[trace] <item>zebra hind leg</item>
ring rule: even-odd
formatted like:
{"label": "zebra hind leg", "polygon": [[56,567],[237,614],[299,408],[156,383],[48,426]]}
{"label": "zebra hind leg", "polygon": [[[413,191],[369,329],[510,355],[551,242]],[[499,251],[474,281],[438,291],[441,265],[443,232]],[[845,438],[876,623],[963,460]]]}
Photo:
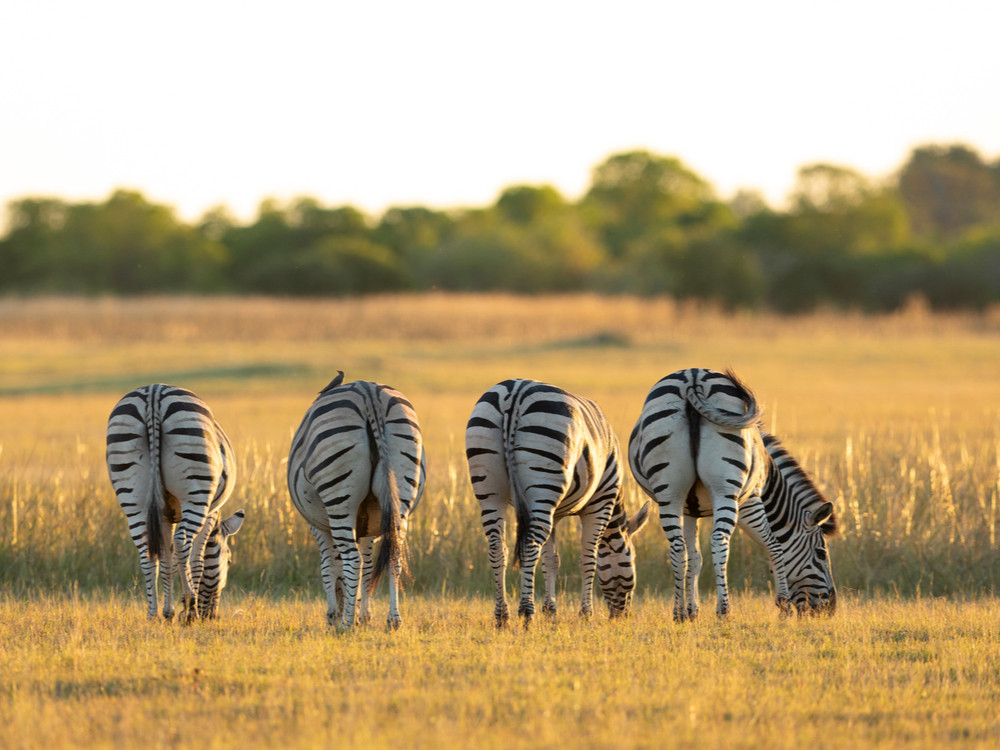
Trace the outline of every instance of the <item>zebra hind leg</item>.
{"label": "zebra hind leg", "polygon": [[344,591],[344,604],[338,629],[344,631],[352,629],[355,623],[361,563],[361,558],[352,529],[340,530],[341,537],[333,537],[341,560]]}
{"label": "zebra hind leg", "polygon": [[698,521],[697,517],[685,515],[683,519],[683,528],[687,559],[686,585],[687,615],[688,619],[693,620],[697,618],[700,610],[699,602],[698,581],[703,561],[699,547],[698,534]]}
{"label": "zebra hind leg", "polygon": [[554,527],[542,550],[542,567],[545,586],[545,596],[542,607],[542,613],[554,621],[557,613],[556,586],[560,561],[556,545],[556,532]]}
{"label": "zebra hind leg", "polygon": [[669,547],[669,561],[674,578],[675,590],[673,614],[674,621],[680,623],[688,619],[688,610],[685,592],[685,585],[687,577],[688,553],[684,536],[682,532],[680,515],[675,511],[660,505],[660,524],[667,538]]}
{"label": "zebra hind leg", "polygon": [[362,567],[360,599],[357,621],[361,625],[368,625],[371,620],[371,582],[373,571],[372,553],[374,541],[374,537],[364,537],[359,540],[359,547]]}
{"label": "zebra hind leg", "polygon": [[140,565],[143,575],[145,584],[148,609],[147,616],[150,621],[157,620],[159,608],[157,586],[159,575],[159,560],[149,554],[147,546],[143,544],[139,549],[140,559]]}
{"label": "zebra hind leg", "polygon": [[167,621],[171,621],[175,615],[174,598],[173,594],[175,581],[177,570],[177,561],[171,535],[167,532],[163,538],[170,541],[169,546],[165,553],[166,558],[160,562],[164,573],[163,579],[164,593],[162,615]]}
{"label": "zebra hind leg", "polygon": [[535,569],[543,542],[535,534],[544,534],[546,540],[552,526],[543,529],[542,524],[536,521],[531,531],[531,535],[525,539],[520,558],[521,570],[521,580],[520,599],[518,614],[523,619],[523,626],[525,630],[529,629],[535,611],[534,600],[534,579]]}
{"label": "zebra hind leg", "polygon": [[328,626],[333,627],[339,622],[340,614],[344,609],[344,596],[341,564],[339,554],[334,546],[332,538],[328,529],[321,529],[310,524],[310,529],[319,549],[321,561],[321,578],[327,598],[327,605],[326,618]]}
{"label": "zebra hind leg", "polygon": [[400,628],[402,620],[398,607],[398,592],[399,584],[402,574],[402,566],[401,561],[396,561],[390,568],[388,581],[390,606],[386,622],[388,630],[396,630]]}
{"label": "zebra hind leg", "polygon": [[728,586],[727,574],[731,535],[735,526],[735,512],[730,511],[726,508],[716,508],[711,543],[718,598],[717,603],[717,616],[723,618],[729,615],[731,608]]}
{"label": "zebra hind leg", "polygon": [[488,544],[488,556],[494,581],[495,595],[494,622],[497,629],[505,627],[509,623],[510,615],[505,595],[505,581],[508,558],[508,553],[505,537],[504,507],[493,508],[484,505],[482,513],[483,526]]}

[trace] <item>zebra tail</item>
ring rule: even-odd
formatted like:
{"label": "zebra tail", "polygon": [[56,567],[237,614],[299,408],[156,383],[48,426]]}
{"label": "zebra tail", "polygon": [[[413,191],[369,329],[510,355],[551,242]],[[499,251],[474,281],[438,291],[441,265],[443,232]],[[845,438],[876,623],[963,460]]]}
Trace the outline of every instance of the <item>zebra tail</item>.
{"label": "zebra tail", "polygon": [[532,519],[528,504],[519,486],[517,474],[515,470],[512,451],[513,447],[512,437],[516,428],[516,413],[504,415],[503,443],[505,464],[509,481],[512,502],[515,510],[516,520],[515,557],[512,568],[516,569],[519,565],[530,535]]}
{"label": "zebra tail", "polygon": [[688,388],[686,396],[689,405],[705,419],[715,425],[726,428],[742,430],[759,424],[762,414],[756,396],[750,389],[735,373],[732,369],[727,369],[725,375],[730,381],[732,388],[729,395],[735,396],[743,401],[745,410],[742,414],[722,409],[709,403],[693,388]]}
{"label": "zebra tail", "polygon": [[[405,541],[401,532],[399,522],[401,502],[394,472],[390,469],[384,456],[379,460],[382,467],[385,491],[379,495],[381,506],[381,522],[382,538],[371,578],[369,593],[373,590],[389,566],[398,566],[402,579],[408,579],[410,575],[408,567]],[[397,585],[402,586],[402,581],[397,581]],[[385,502],[386,493],[389,501]]]}
{"label": "zebra tail", "polygon": [[147,547],[147,557],[152,560],[162,559],[165,543],[162,531],[164,501],[161,457],[160,388],[153,386],[150,390],[145,416],[150,463],[149,478],[149,498],[146,517]]}
{"label": "zebra tail", "polygon": [[[401,503],[396,475],[391,467],[384,423],[374,413],[372,423],[375,428],[375,434],[379,455],[379,475],[376,479],[375,493],[381,506],[381,524],[382,538],[373,571],[369,588],[369,593],[373,590],[389,566],[398,567],[401,579],[409,578],[406,543],[400,527],[400,513]],[[396,582],[402,588],[402,580]]]}

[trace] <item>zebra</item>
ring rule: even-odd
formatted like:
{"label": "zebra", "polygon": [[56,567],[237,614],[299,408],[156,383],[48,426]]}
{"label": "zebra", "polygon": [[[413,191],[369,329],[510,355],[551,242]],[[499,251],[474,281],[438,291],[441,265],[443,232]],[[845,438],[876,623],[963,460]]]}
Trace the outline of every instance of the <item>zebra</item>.
{"label": "zebra", "polygon": [[737,523],[767,550],[776,586],[776,602],[783,615],[789,613],[793,604],[798,612],[835,612],[836,593],[825,539],[837,531],[834,509],[776,438],[761,430],[759,405],[753,393],[730,369],[725,374],[705,369],[686,369],[667,375],[651,388],[630,438],[629,460],[632,473],[643,490],[659,504],[660,523],[668,539],[675,586],[674,619],[680,621],[695,617],[699,610],[697,580],[702,563],[697,538],[697,522],[700,517],[714,516],[711,544],[718,593],[717,614],[724,617],[730,610],[727,575],[730,536]]}
{"label": "zebra", "polygon": [[[327,624],[346,630],[354,627],[360,572],[362,576],[359,622],[369,621],[369,594],[388,567],[390,606],[387,625],[395,630],[401,623],[397,599],[403,576],[408,575],[406,540],[409,515],[416,509],[425,487],[426,463],[420,427],[412,404],[397,390],[375,382],[355,381],[343,385],[344,375],[342,371],[322,390],[307,411],[291,443],[287,470],[288,487],[294,505],[306,520],[320,550],[322,579],[327,598]],[[372,564],[372,540],[380,535],[382,539],[374,570]]]}
{"label": "zebra", "polygon": [[158,617],[157,581],[161,564],[164,571],[163,617],[169,620],[174,617],[173,584],[178,567],[181,574],[186,624],[200,617],[215,618],[220,594],[227,582],[231,554],[228,539],[242,528],[245,513],[242,509],[223,520],[220,510],[235,489],[236,469],[231,442],[205,402],[189,390],[170,385],[154,384],[137,388],[121,398],[111,412],[108,423],[106,457],[111,484],[127,520],[132,540],[138,550],[145,583],[149,620]]}
{"label": "zebra", "polygon": [[555,588],[559,561],[556,548],[555,521],[574,514],[581,518],[581,616],[591,616],[595,571],[611,617],[628,614],[636,581],[632,538],[646,521],[650,507],[649,502],[630,519],[626,515],[621,492],[621,463],[618,439],[598,405],[555,386],[532,380],[508,379],[489,389],[476,403],[466,428],[466,453],[472,487],[481,507],[481,520],[487,541],[496,594],[494,621],[498,628],[510,621],[504,588],[508,552],[505,542],[505,516],[508,503],[513,503],[517,518],[516,553],[522,570],[518,613],[528,628],[534,613],[534,570],[540,552],[546,593],[542,612],[556,614]]}

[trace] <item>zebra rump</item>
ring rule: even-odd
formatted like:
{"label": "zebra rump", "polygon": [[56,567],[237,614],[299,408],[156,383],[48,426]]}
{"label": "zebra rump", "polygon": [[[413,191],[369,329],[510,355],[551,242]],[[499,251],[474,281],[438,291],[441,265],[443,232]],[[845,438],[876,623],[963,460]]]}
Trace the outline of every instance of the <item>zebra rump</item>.
{"label": "zebra rump", "polygon": [[[390,585],[390,627],[397,627],[401,621],[395,600],[403,578],[408,577],[406,530],[408,515],[414,510],[422,494],[426,474],[421,433],[413,406],[400,392],[384,385],[367,381],[345,382],[342,370],[323,388],[307,411],[292,441],[288,462],[288,486],[294,505],[307,521],[320,550],[323,583],[328,597],[327,623],[348,628],[354,625],[356,595],[361,593],[361,621],[367,620],[368,595],[388,569]],[[374,566],[371,560],[372,539],[382,537]]]}
{"label": "zebra rump", "polygon": [[[196,618],[200,612],[212,615],[225,582],[230,556],[227,541],[242,525],[243,510],[222,521],[221,508],[233,492],[236,471],[231,443],[207,405],[190,390],[156,383],[132,391],[120,399],[109,416],[106,455],[110,479],[120,505],[126,515],[132,539],[140,554],[140,563],[145,577],[150,618],[158,613],[157,577],[161,564],[165,570],[163,615],[173,617],[173,574],[179,564],[188,622]],[[212,537],[211,553],[206,560],[206,539]]]}

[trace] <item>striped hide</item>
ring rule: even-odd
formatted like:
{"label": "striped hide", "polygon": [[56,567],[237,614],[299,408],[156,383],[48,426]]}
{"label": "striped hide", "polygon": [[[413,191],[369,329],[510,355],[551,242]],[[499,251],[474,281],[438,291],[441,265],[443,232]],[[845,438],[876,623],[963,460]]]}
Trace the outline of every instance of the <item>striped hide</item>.
{"label": "striped hide", "polygon": [[784,615],[793,603],[800,611],[834,611],[836,596],[825,539],[835,528],[833,509],[776,439],[763,433],[759,425],[760,415],[755,395],[730,371],[725,374],[705,369],[686,369],[664,377],[650,390],[629,442],[629,464],[638,483],[659,505],[660,523],[668,539],[675,586],[674,618],[679,621],[698,615],[697,578],[702,563],[697,538],[697,519],[713,516],[711,546],[718,595],[717,614],[726,616],[730,609],[727,575],[730,537],[737,524],[766,549],[775,580],[777,605]]}
{"label": "striped hide", "polygon": [[106,457],[111,483],[128,523],[131,538],[139,551],[150,619],[158,615],[157,581],[161,565],[164,571],[163,617],[170,619],[174,616],[173,581],[178,568],[181,574],[186,621],[215,617],[220,594],[227,581],[230,553],[228,539],[240,529],[244,516],[243,509],[222,520],[221,509],[234,490],[235,466],[231,443],[205,403],[189,390],[156,383],[127,393],[112,410],[108,424]]}
{"label": "striped hide", "polygon": [[[424,489],[426,467],[422,436],[414,408],[400,392],[378,383],[359,381],[343,384],[344,373],[339,371],[337,377],[323,389],[307,411],[293,439],[288,462],[288,486],[294,504],[309,524],[320,551],[322,578],[328,601],[327,622],[345,629],[353,627],[356,618],[359,578],[363,572],[359,621],[369,620],[369,593],[388,568],[390,604],[387,624],[394,629],[401,624],[397,596],[406,569],[406,534],[409,515],[415,510]],[[380,552],[373,568],[371,561],[372,539],[381,536]]]}
{"label": "striped hide", "polygon": [[481,507],[481,519],[488,544],[496,597],[494,616],[498,628],[508,623],[509,615],[504,589],[507,554],[505,539],[506,508],[513,503],[517,522],[517,558],[522,568],[519,611],[527,627],[534,614],[534,570],[540,553],[546,592],[543,611],[556,613],[555,589],[558,567],[554,526],[559,519],[573,515],[581,518],[581,615],[591,615],[595,572],[612,617],[628,612],[635,583],[634,547],[631,538],[647,519],[649,502],[630,521],[626,515],[621,495],[619,443],[605,416],[594,402],[571,394],[554,386],[531,380],[505,380],[487,391],[476,403],[466,428],[466,452],[472,486]]}

